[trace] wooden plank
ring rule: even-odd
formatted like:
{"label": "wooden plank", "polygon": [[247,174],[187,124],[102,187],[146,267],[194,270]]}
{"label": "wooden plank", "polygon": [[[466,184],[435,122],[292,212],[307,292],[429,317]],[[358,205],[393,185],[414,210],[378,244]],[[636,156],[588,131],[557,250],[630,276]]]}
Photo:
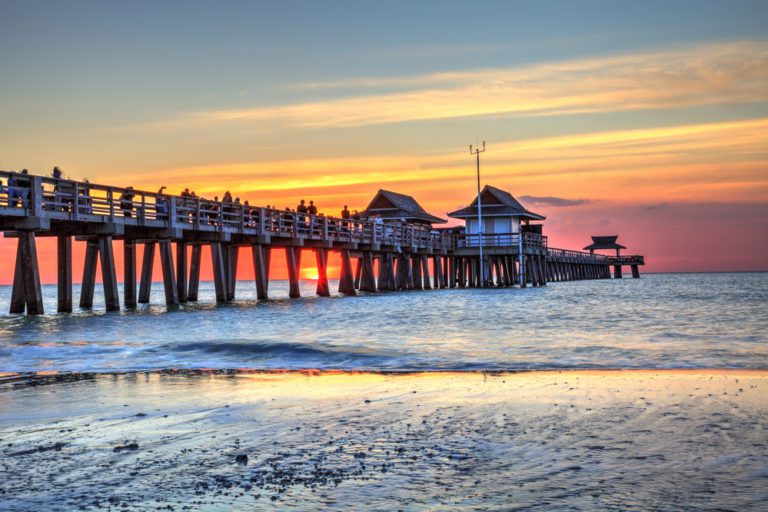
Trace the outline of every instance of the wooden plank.
{"label": "wooden plank", "polygon": [[341,250],[341,272],[339,282],[339,292],[343,294],[352,296],[356,295],[354,283],[354,277],[352,271],[352,266],[350,252],[349,250]]}
{"label": "wooden plank", "polygon": [[124,304],[126,308],[134,308],[137,306],[136,283],[136,245],[134,240],[123,240],[124,256]]}
{"label": "wooden plank", "polygon": [[92,308],[95,284],[97,259],[99,250],[98,240],[88,240],[86,246],[85,259],[81,284],[80,308]]}
{"label": "wooden plank", "polygon": [[36,238],[34,232],[19,232],[19,241],[22,245],[22,251],[23,285],[27,314],[32,315],[43,314],[44,310],[36,246]]}
{"label": "wooden plank", "polygon": [[165,296],[167,305],[177,305],[179,302],[175,278],[173,254],[172,252],[171,243],[169,240],[162,240],[159,242],[160,250],[160,254],[164,288]]}
{"label": "wooden plank", "polygon": [[329,285],[327,275],[327,260],[328,250],[323,248],[315,249],[318,277],[316,291],[317,295],[323,297],[329,297],[330,295]]}
{"label": "wooden plank", "polygon": [[215,290],[216,302],[226,302],[226,281],[223,252],[221,242],[212,242],[210,245]]}
{"label": "wooden plank", "polygon": [[117,311],[120,309],[119,302],[119,292],[117,282],[112,240],[112,236],[100,236],[98,240],[102,275],[102,283],[105,299],[105,306],[107,311]]}
{"label": "wooden plank", "polygon": [[201,263],[202,245],[197,244],[192,245],[190,261],[189,279],[188,284],[187,297],[187,301],[192,302],[198,301]]}
{"label": "wooden plank", "polygon": [[61,235],[57,237],[57,312],[72,313],[72,240],[70,236]]}
{"label": "wooden plank", "polygon": [[149,303],[151,290],[154,259],[156,243],[152,241],[144,243],[144,248],[142,262],[142,269],[140,281],[138,303]]}
{"label": "wooden plank", "polygon": [[299,285],[300,261],[297,253],[301,250],[298,248],[289,246],[285,248],[286,256],[286,261],[288,269],[289,287],[289,298],[297,298],[301,297]]}
{"label": "wooden plank", "polygon": [[178,301],[181,303],[186,303],[188,299],[187,256],[187,244],[182,241],[176,241],[176,285]]}

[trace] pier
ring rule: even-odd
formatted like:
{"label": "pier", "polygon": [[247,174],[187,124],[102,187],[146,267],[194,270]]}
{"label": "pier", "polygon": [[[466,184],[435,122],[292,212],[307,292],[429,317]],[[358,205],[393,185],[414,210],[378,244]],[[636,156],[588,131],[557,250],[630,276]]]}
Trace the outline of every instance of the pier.
{"label": "pier", "polygon": [[[203,247],[210,251],[217,303],[235,300],[240,250],[252,251],[257,299],[268,299],[270,258],[273,250],[285,251],[291,298],[299,298],[299,279],[303,251],[314,251],[317,270],[317,296],[330,296],[327,268],[329,252],[335,251],[342,257],[338,291],[346,295],[367,292],[475,287],[545,286],[549,282],[611,278],[611,266],[617,279],[623,266],[630,266],[634,278],[639,276],[638,266],[644,264],[643,256],[611,256],[549,247],[539,225],[529,225],[529,217],[506,232],[472,232],[454,228],[433,228],[431,223],[441,220],[426,214],[411,197],[381,190],[367,210],[376,220],[345,219],[232,203],[220,203],[196,197],[170,195],[49,177],[0,171],[0,228],[6,237],[18,240],[10,313],[44,314],[36,241],[40,236],[57,238],[58,312],[72,312],[73,282],[72,242],[86,244],[79,307],[92,308],[99,260],[107,311],[120,310],[113,241],[121,239],[124,253],[124,292],[121,304],[128,309],[149,302],[155,254],[160,257],[166,305],[197,301]],[[499,211],[510,208],[509,200],[497,188],[485,187],[482,211],[492,211],[494,197],[500,198]],[[380,212],[397,211],[392,223]],[[544,217],[525,211],[531,219]]]}

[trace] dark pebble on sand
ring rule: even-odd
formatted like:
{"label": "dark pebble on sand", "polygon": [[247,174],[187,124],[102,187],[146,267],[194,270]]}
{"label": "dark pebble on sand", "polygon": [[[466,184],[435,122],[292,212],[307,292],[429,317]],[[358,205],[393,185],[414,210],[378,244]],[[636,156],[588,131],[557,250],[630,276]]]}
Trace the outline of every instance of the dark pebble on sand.
{"label": "dark pebble on sand", "polygon": [[237,464],[246,465],[248,464],[248,456],[245,454],[238,454],[235,459],[235,460]]}
{"label": "dark pebble on sand", "polygon": [[119,452],[127,450],[133,451],[134,450],[138,450],[140,446],[136,443],[128,443],[130,444],[115,446],[113,449],[114,452]]}

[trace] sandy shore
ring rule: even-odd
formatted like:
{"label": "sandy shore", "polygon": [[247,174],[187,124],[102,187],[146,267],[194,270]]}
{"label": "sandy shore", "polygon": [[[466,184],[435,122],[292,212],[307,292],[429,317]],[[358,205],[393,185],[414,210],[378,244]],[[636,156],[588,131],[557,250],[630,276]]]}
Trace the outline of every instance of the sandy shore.
{"label": "sandy shore", "polygon": [[768,501],[768,371],[692,371],[578,371],[511,373],[422,373],[418,374],[174,372],[78,376],[4,376],[0,381],[0,508],[8,510],[134,509],[213,510],[253,509],[356,510],[671,509],[679,508],[757,510]]}

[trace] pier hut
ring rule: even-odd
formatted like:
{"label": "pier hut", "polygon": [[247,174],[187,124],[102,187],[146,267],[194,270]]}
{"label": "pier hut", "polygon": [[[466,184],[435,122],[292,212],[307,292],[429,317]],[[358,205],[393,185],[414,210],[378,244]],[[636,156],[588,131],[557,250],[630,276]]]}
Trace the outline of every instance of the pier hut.
{"label": "pier hut", "polygon": [[622,278],[622,266],[626,265],[630,266],[633,278],[639,278],[639,265],[644,265],[644,258],[641,256],[621,256],[621,250],[625,250],[626,247],[617,243],[618,235],[605,235],[601,236],[591,236],[593,243],[583,248],[589,251],[590,255],[594,255],[597,250],[608,250],[615,251],[616,256],[610,258],[611,263],[614,267],[614,278]]}
{"label": "pier hut", "polygon": [[[542,235],[541,224],[531,225],[531,221],[542,221],[547,218],[526,208],[510,193],[487,184],[482,190],[480,195],[483,221],[484,245],[493,243],[497,245],[511,240],[512,236],[522,232],[530,232]],[[479,222],[478,201],[476,196],[473,201],[467,207],[448,213],[449,217],[463,220],[465,224],[465,234],[470,235],[477,235],[481,232]],[[479,244],[479,237],[469,238],[470,243]]]}
{"label": "pier hut", "polygon": [[[372,292],[377,291],[419,289],[430,288],[428,254],[434,254],[427,251],[420,251],[418,239],[433,236],[432,224],[446,224],[446,220],[428,213],[412,196],[383,189],[379,189],[365,210],[361,213],[362,217],[375,219],[374,228],[375,238],[382,240],[377,254],[364,251],[359,254],[355,276],[356,287],[361,290]],[[397,231],[407,228],[408,237],[398,240]],[[374,261],[378,262],[378,276],[374,278]]]}
{"label": "pier hut", "polygon": [[376,194],[367,207],[361,214],[364,217],[380,217],[384,223],[402,222],[426,226],[430,226],[434,224],[446,224],[446,220],[430,214],[411,196],[391,191],[380,189]]}

